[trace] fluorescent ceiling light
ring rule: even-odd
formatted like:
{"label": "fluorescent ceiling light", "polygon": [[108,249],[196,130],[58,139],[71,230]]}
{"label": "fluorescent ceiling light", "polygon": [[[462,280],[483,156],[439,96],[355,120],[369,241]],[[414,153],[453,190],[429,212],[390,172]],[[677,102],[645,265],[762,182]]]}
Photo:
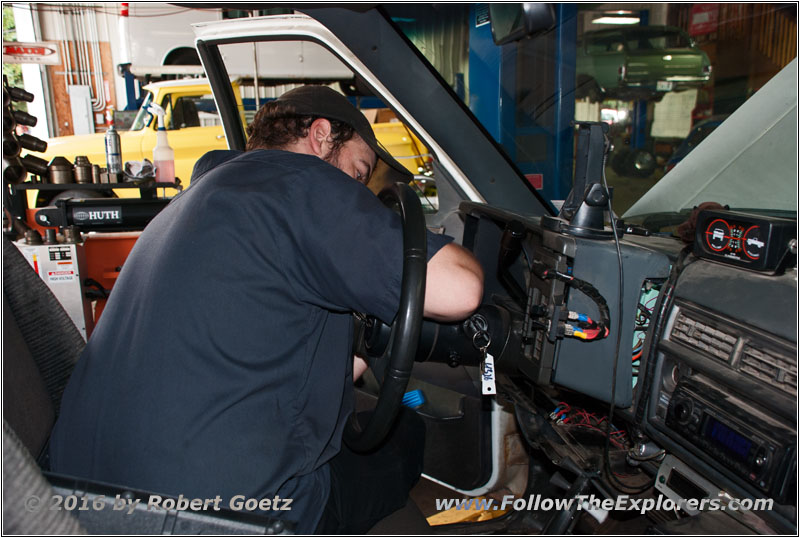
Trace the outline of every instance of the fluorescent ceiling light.
{"label": "fluorescent ceiling light", "polygon": [[639,24],[640,21],[639,17],[630,17],[608,16],[603,16],[592,21],[592,24],[611,24],[624,25]]}

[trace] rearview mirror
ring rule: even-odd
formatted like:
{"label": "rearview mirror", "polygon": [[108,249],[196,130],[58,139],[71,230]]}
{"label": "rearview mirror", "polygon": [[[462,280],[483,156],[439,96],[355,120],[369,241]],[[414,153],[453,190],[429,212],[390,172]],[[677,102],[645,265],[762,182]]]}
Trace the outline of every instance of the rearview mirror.
{"label": "rearview mirror", "polygon": [[493,38],[496,45],[501,45],[515,41],[552,29],[556,23],[554,4],[546,3],[493,4],[489,6],[490,19]]}

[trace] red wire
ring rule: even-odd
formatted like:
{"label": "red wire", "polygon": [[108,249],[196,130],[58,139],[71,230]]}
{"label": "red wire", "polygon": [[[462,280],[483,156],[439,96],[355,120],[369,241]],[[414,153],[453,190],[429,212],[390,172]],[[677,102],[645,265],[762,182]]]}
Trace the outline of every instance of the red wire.
{"label": "red wire", "polygon": [[586,339],[589,340],[593,340],[597,338],[600,332],[599,329],[586,329],[583,331],[586,335]]}
{"label": "red wire", "polygon": [[[598,431],[605,435],[605,432],[601,429],[589,424],[583,424],[575,423],[574,425],[588,428],[593,430]],[[610,442],[614,443],[618,448],[626,448],[620,442],[613,438],[609,438]]]}

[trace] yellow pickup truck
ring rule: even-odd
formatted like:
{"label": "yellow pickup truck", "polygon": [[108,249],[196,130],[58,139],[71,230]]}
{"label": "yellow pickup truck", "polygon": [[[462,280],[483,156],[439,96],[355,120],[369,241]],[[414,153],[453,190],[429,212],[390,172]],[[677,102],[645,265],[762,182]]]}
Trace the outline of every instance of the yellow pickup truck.
{"label": "yellow pickup truck", "polygon": [[[156,143],[156,123],[147,109],[151,103],[157,103],[166,110],[165,123],[168,133],[168,140],[175,153],[175,173],[184,186],[188,185],[194,164],[206,152],[216,149],[227,149],[228,145],[207,79],[186,79],[152,83],[143,87],[145,98],[129,130],[119,132],[123,161],[140,161],[145,158],[152,160],[152,151]],[[364,112],[371,120],[377,137],[388,151],[414,174],[420,174],[425,171],[428,158],[426,148],[414,134],[387,109],[369,109]],[[94,134],[59,137],[48,140],[48,151],[41,157],[48,161],[57,156],[63,156],[73,163],[76,156],[84,155],[93,163],[105,168],[104,132]],[[255,104],[253,99],[242,98],[245,88],[234,80],[233,85],[238,107],[246,124],[255,115]],[[28,207],[47,205],[49,197],[41,197],[37,200],[32,192]],[[138,189],[119,189],[115,191],[119,197],[138,196]]]}

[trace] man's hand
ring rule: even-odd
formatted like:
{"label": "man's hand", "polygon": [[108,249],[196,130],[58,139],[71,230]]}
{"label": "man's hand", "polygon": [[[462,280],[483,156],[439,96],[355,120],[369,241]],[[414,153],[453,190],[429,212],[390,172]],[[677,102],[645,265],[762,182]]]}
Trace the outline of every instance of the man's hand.
{"label": "man's hand", "polygon": [[477,309],[480,304],[483,293],[483,271],[478,261],[469,251],[458,245],[451,243],[439,250],[427,264],[427,271],[424,316],[439,321],[455,321],[464,319]]}
{"label": "man's hand", "polygon": [[354,354],[353,361],[353,380],[354,382],[359,379],[364,372],[368,369],[368,365],[364,359]]}

